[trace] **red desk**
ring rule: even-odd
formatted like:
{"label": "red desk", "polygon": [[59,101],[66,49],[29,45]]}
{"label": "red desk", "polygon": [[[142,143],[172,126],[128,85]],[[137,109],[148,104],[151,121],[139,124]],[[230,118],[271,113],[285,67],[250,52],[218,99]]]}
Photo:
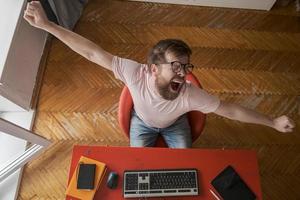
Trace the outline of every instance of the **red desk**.
{"label": "red desk", "polygon": [[[258,166],[256,155],[255,151],[245,150],[223,150],[201,149],[180,149],[158,148],[142,148],[120,147],[85,146],[84,146],[74,146],[69,176],[69,181],[81,156],[85,156],[106,163],[108,168],[106,176],[95,196],[95,199],[103,200],[114,200],[123,199],[122,187],[123,185],[123,174],[124,170],[146,169],[177,168],[198,168],[198,178],[200,189],[200,196],[187,197],[147,198],[151,200],[163,199],[180,200],[185,199],[190,200],[194,199],[201,200],[216,200],[208,190],[211,188],[210,181],[223,169],[229,164],[233,166],[242,178],[257,196],[259,200],[262,199]],[[113,190],[106,187],[106,180],[107,176],[110,171],[116,171],[119,175],[118,188]],[[66,198],[70,200],[75,198]]]}

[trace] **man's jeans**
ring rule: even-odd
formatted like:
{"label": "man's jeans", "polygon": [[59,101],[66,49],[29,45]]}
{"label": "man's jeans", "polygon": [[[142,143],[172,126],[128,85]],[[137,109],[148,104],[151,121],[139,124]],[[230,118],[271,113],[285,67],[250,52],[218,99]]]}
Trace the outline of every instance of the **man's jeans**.
{"label": "man's jeans", "polygon": [[188,119],[186,114],[178,118],[173,124],[168,127],[164,128],[156,128],[147,126],[143,121],[139,118],[134,110],[132,110],[132,115],[130,129],[130,147],[150,147],[154,146],[157,138],[160,133],[167,144],[171,148],[189,148],[192,146],[190,126],[189,125]]}

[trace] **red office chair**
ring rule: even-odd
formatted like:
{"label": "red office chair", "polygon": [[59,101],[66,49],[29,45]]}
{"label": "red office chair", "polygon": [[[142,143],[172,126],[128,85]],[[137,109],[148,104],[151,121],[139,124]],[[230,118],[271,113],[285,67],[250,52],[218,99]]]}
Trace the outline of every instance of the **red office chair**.
{"label": "red office chair", "polygon": [[[120,97],[118,114],[119,116],[118,120],[121,128],[128,138],[130,137],[130,129],[131,111],[133,107],[133,101],[130,93],[128,87],[124,86]],[[205,114],[199,111],[191,111],[189,112],[188,113],[188,118],[191,129],[192,141],[193,143],[200,136],[204,127],[206,116]],[[200,83],[195,76],[191,73],[190,73],[186,75],[186,79],[196,86],[202,88]],[[156,142],[155,146],[160,147],[167,147],[167,145],[164,140],[162,136],[159,136]]]}

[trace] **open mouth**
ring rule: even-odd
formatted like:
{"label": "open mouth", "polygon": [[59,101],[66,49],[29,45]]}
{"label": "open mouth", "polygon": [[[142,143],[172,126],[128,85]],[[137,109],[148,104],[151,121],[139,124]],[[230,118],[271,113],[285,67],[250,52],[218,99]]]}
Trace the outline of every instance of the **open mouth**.
{"label": "open mouth", "polygon": [[170,82],[170,87],[172,92],[174,92],[178,93],[180,90],[183,84],[184,80],[180,79],[182,80],[176,79],[172,80]]}

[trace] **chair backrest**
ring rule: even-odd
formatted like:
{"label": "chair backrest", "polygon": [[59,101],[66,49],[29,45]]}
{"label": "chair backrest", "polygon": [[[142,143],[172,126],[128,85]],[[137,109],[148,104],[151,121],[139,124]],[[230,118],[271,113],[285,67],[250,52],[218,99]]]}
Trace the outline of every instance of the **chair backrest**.
{"label": "chair backrest", "polygon": [[[120,127],[127,137],[129,138],[130,134],[130,132],[129,134],[130,129],[131,111],[133,107],[133,101],[129,90],[125,85],[122,91],[119,102],[118,118]],[[192,111],[188,112],[188,118],[191,129],[192,138],[192,142],[196,141],[197,139],[201,134],[203,130],[205,124],[206,116],[204,113],[197,111]],[[186,80],[190,81],[192,84],[198,87],[202,88],[200,83],[196,77],[191,73],[190,73],[186,75]],[[155,146],[162,147],[167,147],[166,143],[165,142],[161,136],[158,138]]]}

